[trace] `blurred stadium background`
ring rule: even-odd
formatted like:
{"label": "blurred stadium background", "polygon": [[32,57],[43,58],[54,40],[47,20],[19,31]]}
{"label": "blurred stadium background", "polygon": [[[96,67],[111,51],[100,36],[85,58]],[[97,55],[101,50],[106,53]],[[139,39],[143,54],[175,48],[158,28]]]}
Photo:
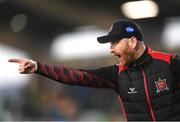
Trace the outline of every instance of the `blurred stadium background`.
{"label": "blurred stadium background", "polygon": [[94,68],[105,65],[118,63],[116,59],[108,53],[109,44],[101,45],[96,42],[96,37],[106,33],[113,22],[119,19],[131,19],[137,22],[142,27],[144,36],[144,41],[154,49],[177,54],[180,54],[180,0],[158,0],[146,1],[146,3],[139,3],[143,1],[121,0],[49,0],[0,0],[0,85],[0,121],[27,120],[31,121],[36,120],[51,121],[80,120],[85,121],[89,120],[96,121],[100,120],[115,121],[124,120],[122,116],[121,108],[114,92],[110,90],[88,88],[76,86],[67,86],[37,75],[22,75],[18,74],[18,65],[6,62],[10,58],[29,58],[46,63],[67,65],[74,68]]}

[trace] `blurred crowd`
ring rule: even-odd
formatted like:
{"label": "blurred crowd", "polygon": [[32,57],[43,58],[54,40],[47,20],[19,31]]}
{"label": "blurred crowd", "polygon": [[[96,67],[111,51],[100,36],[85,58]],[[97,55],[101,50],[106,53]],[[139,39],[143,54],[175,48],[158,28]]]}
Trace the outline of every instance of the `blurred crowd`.
{"label": "blurred crowd", "polygon": [[1,91],[0,96],[0,121],[58,121],[75,121],[73,120],[80,121],[116,121],[123,120],[121,109],[120,105],[115,94],[112,90],[103,89],[99,89],[89,88],[77,86],[70,86],[58,83],[49,79],[45,78],[41,76],[33,75],[32,80],[25,87],[16,89],[8,89]]}

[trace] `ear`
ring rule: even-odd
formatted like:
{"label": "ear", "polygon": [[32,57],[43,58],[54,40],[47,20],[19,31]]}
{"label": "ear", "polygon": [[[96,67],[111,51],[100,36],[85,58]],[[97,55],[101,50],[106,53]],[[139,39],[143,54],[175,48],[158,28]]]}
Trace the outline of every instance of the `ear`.
{"label": "ear", "polygon": [[130,38],[129,43],[130,47],[133,49],[135,49],[137,45],[138,42],[137,38],[133,36],[133,37]]}

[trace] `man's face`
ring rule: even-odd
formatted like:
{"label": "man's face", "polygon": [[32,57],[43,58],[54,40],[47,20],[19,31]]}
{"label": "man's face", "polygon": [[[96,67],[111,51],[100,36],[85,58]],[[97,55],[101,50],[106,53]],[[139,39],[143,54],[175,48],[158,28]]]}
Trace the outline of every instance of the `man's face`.
{"label": "man's face", "polygon": [[120,40],[115,42],[111,42],[110,52],[115,56],[119,58],[120,64],[125,66],[126,65],[127,65],[133,61],[134,61],[134,57],[135,53],[134,55],[134,50],[131,45],[130,42],[131,38],[124,38]]}

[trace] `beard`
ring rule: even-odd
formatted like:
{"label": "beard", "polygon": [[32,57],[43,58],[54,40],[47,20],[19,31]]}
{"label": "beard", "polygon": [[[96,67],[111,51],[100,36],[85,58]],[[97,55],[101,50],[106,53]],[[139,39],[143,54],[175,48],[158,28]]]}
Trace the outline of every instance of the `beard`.
{"label": "beard", "polygon": [[124,51],[120,58],[119,59],[121,65],[126,66],[134,61],[135,61],[135,54],[133,50],[129,49],[129,50]]}

